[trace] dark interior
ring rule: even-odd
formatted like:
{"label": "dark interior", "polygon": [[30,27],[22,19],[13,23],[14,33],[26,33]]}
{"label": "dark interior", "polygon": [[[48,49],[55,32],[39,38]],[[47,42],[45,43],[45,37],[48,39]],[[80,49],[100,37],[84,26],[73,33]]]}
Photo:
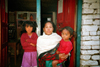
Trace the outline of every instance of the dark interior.
{"label": "dark interior", "polygon": [[[16,14],[13,15],[15,16],[11,18],[11,17],[7,17],[12,19],[13,18],[16,20],[14,22],[10,22],[10,21],[8,18],[9,22],[7,23],[12,24],[14,24],[14,26],[10,26],[8,27],[9,29],[8,37],[8,41],[14,43],[12,42],[16,42],[16,46],[17,44],[16,48],[18,48],[15,50],[19,53],[16,54],[16,65],[15,62],[14,49],[13,48],[9,46],[8,49],[8,67],[20,67],[21,66],[21,62],[23,54],[23,50],[21,44],[20,43],[20,39],[17,38],[17,33],[16,33],[18,29],[17,29]],[[36,12],[36,0],[8,0],[8,12],[11,12],[17,13],[15,12],[17,11],[25,11]],[[44,32],[42,30],[44,22],[45,21],[47,21],[47,18],[50,17],[52,18],[52,12],[57,12],[57,0],[41,0],[41,31]],[[11,14],[8,13],[8,15],[8,16]]]}
{"label": "dark interior", "polygon": [[[8,0],[8,3],[9,11],[31,11],[36,12],[36,0]],[[43,14],[44,12],[45,14],[48,13],[52,13],[54,10],[56,13],[57,9],[57,0],[41,0],[41,6],[42,10],[41,8]]]}

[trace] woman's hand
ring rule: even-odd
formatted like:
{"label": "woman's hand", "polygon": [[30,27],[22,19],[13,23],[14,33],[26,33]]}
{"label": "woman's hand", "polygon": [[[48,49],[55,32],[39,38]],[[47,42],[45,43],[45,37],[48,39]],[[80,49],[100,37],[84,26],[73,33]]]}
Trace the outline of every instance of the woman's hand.
{"label": "woman's hand", "polygon": [[67,54],[62,57],[61,58],[62,60],[66,60],[64,59],[68,58],[69,54]]}
{"label": "woman's hand", "polygon": [[61,53],[63,54],[59,54],[59,59],[64,60],[67,58],[68,58],[69,54],[67,54]]}
{"label": "woman's hand", "polygon": [[66,55],[63,53],[61,54],[59,54],[59,59],[64,59],[62,58]]}

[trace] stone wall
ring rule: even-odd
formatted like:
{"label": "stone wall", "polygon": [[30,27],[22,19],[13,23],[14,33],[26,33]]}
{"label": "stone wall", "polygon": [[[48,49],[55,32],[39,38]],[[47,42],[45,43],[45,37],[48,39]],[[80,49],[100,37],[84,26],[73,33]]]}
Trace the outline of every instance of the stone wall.
{"label": "stone wall", "polygon": [[100,0],[83,0],[82,11],[82,24],[81,39],[81,53],[80,60],[81,58],[80,63],[80,67],[100,67],[100,41],[99,43],[100,39]]}

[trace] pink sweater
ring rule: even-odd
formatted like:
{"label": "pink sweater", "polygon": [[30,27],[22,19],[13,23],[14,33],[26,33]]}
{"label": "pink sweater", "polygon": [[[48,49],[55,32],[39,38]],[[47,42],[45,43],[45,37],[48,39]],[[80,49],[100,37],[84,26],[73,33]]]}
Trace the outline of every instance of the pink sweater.
{"label": "pink sweater", "polygon": [[[36,51],[36,46],[33,46],[29,44],[32,43],[36,45],[38,36],[37,35],[37,34],[33,32],[32,36],[30,37],[32,38],[29,37],[27,33],[23,33],[21,37],[21,44],[24,50],[24,52],[31,52]],[[26,42],[26,40],[27,40],[27,41]]]}

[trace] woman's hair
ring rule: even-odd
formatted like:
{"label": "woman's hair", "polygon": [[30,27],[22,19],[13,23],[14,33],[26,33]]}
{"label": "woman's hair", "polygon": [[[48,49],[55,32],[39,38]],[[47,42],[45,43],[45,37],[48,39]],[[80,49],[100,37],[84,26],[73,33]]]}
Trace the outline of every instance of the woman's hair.
{"label": "woman's hair", "polygon": [[26,25],[29,26],[33,27],[32,33],[33,32],[37,31],[36,30],[36,24],[34,22],[30,21],[26,21],[23,23],[22,32],[23,33],[25,33],[26,32],[25,27]]}
{"label": "woman's hair", "polygon": [[[62,28],[61,32],[62,31],[65,29],[69,31],[70,35],[71,37],[71,35],[75,37],[76,39],[76,33],[71,27],[67,26],[63,28]],[[71,38],[70,39],[71,41]]]}
{"label": "woman's hair", "polygon": [[51,23],[53,27],[53,33],[55,30],[55,24],[53,22],[49,21],[45,21],[45,22],[43,26],[44,29],[46,23]]}

